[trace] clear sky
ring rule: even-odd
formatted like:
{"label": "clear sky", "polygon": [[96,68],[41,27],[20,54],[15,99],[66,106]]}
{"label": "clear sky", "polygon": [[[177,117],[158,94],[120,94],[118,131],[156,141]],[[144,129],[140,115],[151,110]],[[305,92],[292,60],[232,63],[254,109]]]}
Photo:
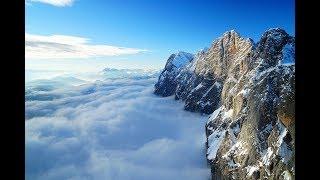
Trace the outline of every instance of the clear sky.
{"label": "clear sky", "polygon": [[[26,36],[26,49],[28,58],[26,54],[26,69],[42,69],[46,67],[52,70],[58,70],[70,68],[80,69],[85,67],[91,70],[98,68],[102,69],[106,66],[122,68],[162,68],[170,54],[181,50],[194,53],[203,48],[210,46],[213,40],[228,30],[234,29],[245,37],[250,37],[256,41],[258,41],[263,32],[272,27],[280,27],[286,30],[289,34],[294,35],[295,19],[294,0],[244,0],[240,1],[234,0],[213,0],[209,1],[201,0],[113,0],[26,0],[26,31],[28,38]],[[57,58],[51,57],[46,59],[46,55],[57,56]],[[117,53],[112,53],[113,47]],[[48,49],[52,51],[46,53]],[[61,49],[64,53],[60,53]]]}

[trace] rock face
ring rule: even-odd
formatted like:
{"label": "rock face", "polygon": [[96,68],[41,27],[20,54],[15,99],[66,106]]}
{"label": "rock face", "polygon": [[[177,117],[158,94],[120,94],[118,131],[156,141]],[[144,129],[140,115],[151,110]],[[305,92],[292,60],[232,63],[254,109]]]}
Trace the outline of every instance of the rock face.
{"label": "rock face", "polygon": [[229,74],[233,74],[237,78],[242,73],[247,70],[247,58],[252,50],[253,48],[253,41],[250,39],[245,39],[241,37],[233,30],[223,34],[223,36],[214,41],[211,48],[203,50],[197,53],[196,56],[191,59],[191,62],[177,68],[171,63],[176,56],[175,54],[170,56],[164,69],[159,78],[158,82],[155,86],[155,94],[166,96],[175,95],[175,99],[181,99],[185,101],[185,110],[194,111],[210,114],[220,105],[220,95],[222,91],[224,80],[232,81],[235,79],[227,79]]}
{"label": "rock face", "polygon": [[[295,150],[294,146],[295,132],[295,43],[294,37],[289,36],[283,29],[275,28],[267,31],[263,34],[260,41],[256,44],[250,39],[244,39],[234,31],[226,32],[212,44],[210,48],[199,52],[187,63],[183,65],[174,73],[169,73],[170,66],[161,73],[158,84],[155,93],[164,96],[175,95],[176,99],[184,100],[186,110],[211,114],[205,127],[207,139],[207,159],[210,165],[212,173],[212,179],[294,179],[295,173]],[[170,57],[166,66],[172,61]],[[158,92],[165,92],[164,95]]]}
{"label": "rock face", "polygon": [[192,60],[194,56],[192,54],[184,52],[180,52],[176,54],[172,54],[167,61],[167,62],[164,69],[161,73],[159,77],[159,79],[155,86],[155,90],[154,93],[165,97],[170,96],[175,92],[177,85],[176,77],[180,72],[186,64],[187,64]]}

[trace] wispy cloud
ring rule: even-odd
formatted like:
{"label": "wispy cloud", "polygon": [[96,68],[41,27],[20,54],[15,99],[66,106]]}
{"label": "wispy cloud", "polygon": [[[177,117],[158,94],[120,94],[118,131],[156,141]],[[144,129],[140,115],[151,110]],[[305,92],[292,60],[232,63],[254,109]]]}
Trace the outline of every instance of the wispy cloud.
{"label": "wispy cloud", "polygon": [[142,49],[130,48],[113,46],[100,44],[89,44],[89,39],[81,37],[60,35],[49,35],[51,36],[35,35],[26,33],[25,38],[25,47],[26,55],[25,53],[26,58],[35,59],[56,59],[79,58],[101,57],[108,56],[115,56],[122,55],[137,54],[148,50]]}
{"label": "wispy cloud", "polygon": [[27,2],[38,2],[48,4],[55,6],[62,7],[68,6],[72,6],[74,1],[75,0],[27,0]]}

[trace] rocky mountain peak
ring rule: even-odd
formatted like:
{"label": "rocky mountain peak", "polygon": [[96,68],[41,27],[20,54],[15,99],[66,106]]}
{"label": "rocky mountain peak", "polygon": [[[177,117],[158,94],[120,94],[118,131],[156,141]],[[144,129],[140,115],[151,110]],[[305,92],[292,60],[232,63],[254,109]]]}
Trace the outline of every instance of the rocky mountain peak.
{"label": "rocky mountain peak", "polygon": [[259,40],[256,54],[257,55],[256,59],[261,59],[266,66],[269,67],[273,66],[279,63],[279,62],[282,58],[282,51],[283,47],[289,43],[294,43],[294,37],[292,37],[284,30],[280,28],[272,28],[268,30],[262,35],[260,42]]}
{"label": "rocky mountain peak", "polygon": [[228,31],[226,31],[225,34],[224,32],[222,37],[225,38],[227,38],[231,39],[235,37],[238,37],[239,39],[240,35],[240,34],[234,30],[233,29]]}
{"label": "rocky mountain peak", "polygon": [[223,46],[232,45],[236,45],[237,41],[238,41],[242,38],[239,33],[238,33],[234,30],[229,30],[231,31],[227,31],[224,33],[223,34],[219,39],[220,39],[220,43],[221,42],[225,45]]}
{"label": "rocky mountain peak", "polygon": [[288,33],[286,33],[286,31],[280,28],[274,28],[267,30],[262,36],[260,41],[259,44],[260,47],[265,47],[278,46],[274,48],[280,47],[287,42],[290,37]]}
{"label": "rocky mountain peak", "polygon": [[192,60],[194,56],[193,54],[182,51],[180,51],[177,53],[171,54],[167,61],[166,66],[166,67],[170,68],[172,66],[175,68],[180,68],[191,61]]}
{"label": "rocky mountain peak", "polygon": [[275,28],[271,28],[264,32],[262,36],[262,37],[266,35],[272,35],[270,36],[279,35],[283,35],[288,36],[288,33],[284,30],[281,28],[277,27]]}
{"label": "rocky mountain peak", "polygon": [[[250,38],[243,38],[233,30],[228,31],[212,43],[211,47],[204,51],[200,51],[188,62],[179,68],[175,67],[171,69],[166,67],[159,77],[159,80],[155,86],[155,94],[166,96],[174,95],[176,99],[185,101],[185,110],[211,114],[205,127],[207,139],[206,145],[207,149],[207,159],[211,167],[212,179],[257,179],[294,179],[295,155],[294,142],[295,132],[294,85],[295,87],[295,39],[283,30],[279,28],[273,28],[266,31],[256,45]],[[169,57],[168,63],[172,64],[176,56]]]}
{"label": "rocky mountain peak", "polygon": [[223,35],[213,42],[212,46],[208,49],[207,56],[203,61],[199,61],[196,66],[196,73],[205,75],[206,74],[213,74],[217,77],[219,77],[223,79],[230,69],[231,68],[238,63],[244,60],[253,47],[253,42],[240,36],[236,31],[232,30],[224,33]]}
{"label": "rocky mountain peak", "polygon": [[193,60],[194,56],[193,54],[182,51],[178,52],[173,54],[172,53],[168,59],[164,69],[161,73],[159,77],[158,83],[156,83],[155,88],[155,94],[161,95],[164,96],[169,96],[173,94],[174,93],[177,86],[177,81],[176,83],[175,77],[179,74],[181,70]]}

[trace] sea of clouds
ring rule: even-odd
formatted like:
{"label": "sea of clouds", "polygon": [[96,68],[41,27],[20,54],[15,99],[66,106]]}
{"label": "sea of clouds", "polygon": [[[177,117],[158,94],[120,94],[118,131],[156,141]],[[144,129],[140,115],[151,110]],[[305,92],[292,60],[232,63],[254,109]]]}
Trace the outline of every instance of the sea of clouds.
{"label": "sea of clouds", "polygon": [[109,76],[93,82],[73,77],[57,77],[50,80],[41,80],[31,81],[26,84],[25,120],[26,138],[26,179],[34,180],[41,179],[69,179],[78,180],[82,179],[137,180],[167,180],[186,179],[190,180],[209,179],[210,171],[207,167],[205,157],[205,136],[204,126],[207,120],[207,116],[189,112],[183,110],[183,103],[174,100],[174,97],[159,97],[153,94],[153,86],[157,79],[156,74],[138,76],[137,74],[128,76],[122,76],[109,78]]}

